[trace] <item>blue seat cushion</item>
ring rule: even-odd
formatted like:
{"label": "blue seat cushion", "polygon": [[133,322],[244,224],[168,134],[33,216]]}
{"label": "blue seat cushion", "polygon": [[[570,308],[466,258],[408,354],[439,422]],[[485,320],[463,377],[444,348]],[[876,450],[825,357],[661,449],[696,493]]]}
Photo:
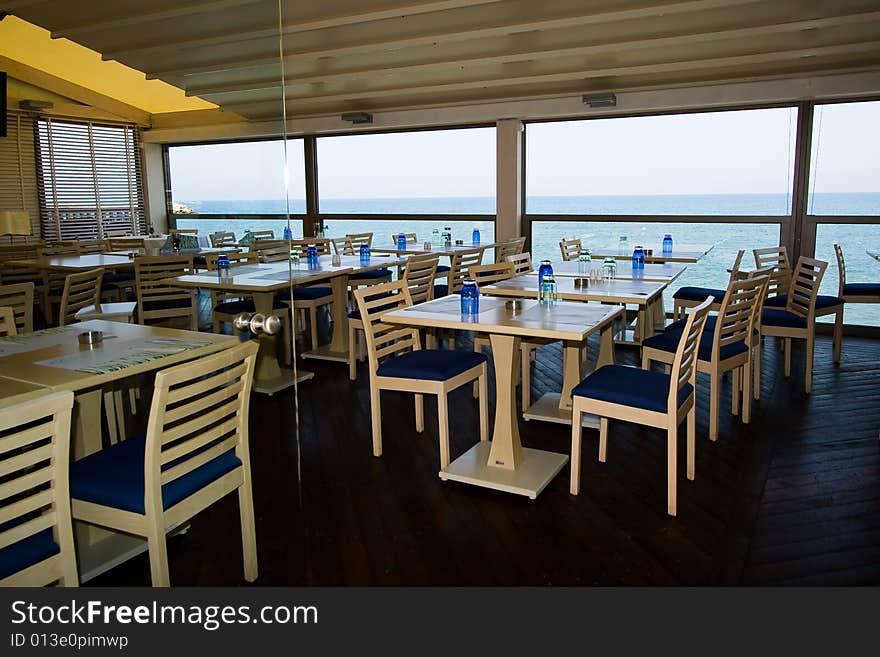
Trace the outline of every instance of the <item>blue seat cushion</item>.
{"label": "blue seat cushion", "polygon": [[438,265],[436,270],[438,274],[443,273],[449,272],[451,269],[451,267],[447,265]]}
{"label": "blue seat cushion", "polygon": [[374,270],[370,270],[358,272],[350,276],[348,280],[372,280],[387,277],[391,277],[392,273],[389,269],[376,269]]}
{"label": "blue seat cushion", "polygon": [[[658,412],[666,412],[671,378],[668,374],[619,365],[608,365],[600,368],[588,376],[572,390],[572,395]],[[685,384],[679,392],[677,401],[680,407],[694,391],[690,384]]]}
{"label": "blue seat cushion", "polygon": [[[293,288],[293,301],[312,301],[327,297],[332,297],[332,289],[328,287],[302,287],[298,286]],[[290,301],[290,291],[286,290],[275,296],[277,301]]]}
{"label": "blue seat cushion", "polygon": [[[817,295],[816,305],[816,309],[820,310],[844,304],[844,300],[839,297],[831,295]],[[787,303],[787,294],[780,294],[768,298],[764,304],[765,307],[774,308],[784,308]]]}
{"label": "blue seat cushion", "polygon": [[673,295],[673,299],[678,299],[701,302],[710,297],[714,297],[715,302],[720,303],[726,294],[726,290],[702,287],[686,286],[678,289]]}
{"label": "blue seat cushion", "polygon": [[102,280],[103,284],[112,284],[128,282],[132,282],[135,280],[135,276],[133,272],[108,272],[103,275]]}
{"label": "blue seat cushion", "polygon": [[439,284],[434,286],[434,297],[439,298],[444,297],[448,295],[448,285],[444,284]]}
{"label": "blue seat cushion", "polygon": [[[0,580],[24,569],[34,565],[60,552],[60,548],[54,541],[52,529],[48,528],[0,549]],[[0,525],[0,532],[6,531],[40,516],[38,512],[32,512],[9,521]]]}
{"label": "blue seat cushion", "polygon": [[[213,309],[215,313],[228,314],[235,314],[248,312],[252,313],[256,312],[255,304],[252,299],[246,299],[244,300],[235,300],[222,302],[216,305]],[[281,301],[276,299],[273,303],[273,309],[279,310],[283,310],[287,309],[286,305]]]}
{"label": "blue seat cushion", "polygon": [[[146,439],[142,436],[123,441],[72,463],[70,469],[70,490],[71,498],[124,510],[144,515],[144,468]],[[162,486],[162,501],[164,509],[168,509],[222,476],[241,466],[241,460],[231,450]],[[178,464],[182,460],[178,459],[163,466],[163,470]]]}
{"label": "blue seat cushion", "polygon": [[[673,353],[677,350],[684,328],[686,320],[680,320],[671,325],[663,332],[644,340],[642,344],[646,347]],[[705,361],[710,361],[712,356],[712,349],[714,341],[715,317],[708,317],[700,341],[698,349],[698,359]],[[723,346],[719,354],[722,361],[746,352],[747,348],[744,342],[741,341]],[[710,318],[714,321],[709,322]]]}
{"label": "blue seat cushion", "polygon": [[388,358],[378,367],[377,374],[383,376],[438,381],[444,381],[452,378],[488,360],[484,354],[471,351],[447,350],[417,350]]}
{"label": "blue seat cushion", "polygon": [[143,310],[147,311],[162,310],[166,310],[191,307],[192,303],[190,299],[170,299],[166,300],[146,301],[143,304]]}
{"label": "blue seat cushion", "polygon": [[862,295],[867,296],[880,296],[880,283],[850,283],[844,285],[844,294],[848,296],[858,296]]}
{"label": "blue seat cushion", "polygon": [[763,325],[793,328],[806,328],[806,319],[796,314],[786,310],[777,308],[767,308],[765,307],[762,312],[761,321]]}

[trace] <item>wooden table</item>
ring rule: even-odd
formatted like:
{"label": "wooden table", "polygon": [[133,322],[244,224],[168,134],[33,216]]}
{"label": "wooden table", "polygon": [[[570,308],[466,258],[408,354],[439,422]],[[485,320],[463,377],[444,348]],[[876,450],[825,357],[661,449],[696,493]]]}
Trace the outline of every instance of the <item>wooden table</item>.
{"label": "wooden table", "polygon": [[[661,245],[641,245],[646,248],[653,249],[653,254],[646,257],[646,263],[661,263],[666,262],[695,263],[712,249],[715,245],[703,245],[681,244],[674,243],[672,252],[668,254],[663,254]],[[591,254],[593,259],[603,259],[607,257],[613,257],[620,260],[630,260],[636,244],[632,243],[628,248],[628,254],[620,255],[613,249],[605,249],[593,250]]]}
{"label": "wooden table", "polygon": [[[590,301],[614,304],[638,306],[637,318],[632,341],[638,343],[654,334],[655,326],[663,315],[663,305],[662,294],[668,284],[662,282],[652,281],[618,279],[590,284],[586,287],[575,287],[575,278],[560,276],[557,280],[557,289],[560,299],[570,301]],[[513,278],[480,288],[481,293],[489,295],[518,298],[538,298],[538,276],[533,274],[524,274]]]}
{"label": "wooden table", "polygon": [[[102,449],[102,422],[101,407],[104,387],[130,377],[201,357],[237,345],[239,340],[232,336],[96,320],[90,320],[58,329],[51,329],[17,337],[15,343],[0,338],[0,387],[5,390],[3,403],[13,403],[47,391],[73,391],[75,395],[71,440],[74,459],[79,459]],[[85,581],[146,550],[146,540],[74,521],[81,582]],[[108,372],[97,374],[50,365],[42,361],[63,358],[76,358],[83,354],[92,354],[100,359],[103,349],[122,354],[129,348],[136,350],[148,339],[196,341],[205,344]],[[77,335],[84,330],[100,330],[105,332],[105,341],[92,349],[78,344]]]}
{"label": "wooden table", "polygon": [[515,389],[521,339],[530,337],[564,341],[564,359],[563,386],[556,405],[571,417],[571,389],[582,379],[581,349],[589,334],[599,331],[601,347],[597,366],[614,363],[612,326],[623,310],[617,307],[564,302],[545,306],[533,300],[523,300],[521,309],[516,312],[508,309],[504,300],[485,297],[480,298],[480,314],[473,316],[460,315],[460,296],[452,295],[382,315],[382,322],[420,327],[479,331],[489,334],[494,362],[496,393],[495,419],[492,443],[480,442],[439,472],[440,479],[462,482],[535,498],[568,461],[568,455],[522,447],[516,414]]}
{"label": "wooden table", "polygon": [[18,260],[9,260],[5,262],[5,266],[12,267],[45,270],[77,272],[102,267],[106,269],[129,269],[134,267],[134,260],[126,255],[94,254],[87,254],[76,256],[47,256]]}
{"label": "wooden table", "polygon": [[[210,289],[241,293],[253,296],[256,312],[267,316],[273,314],[273,300],[275,295],[293,286],[306,285],[329,281],[332,289],[333,301],[331,312],[333,320],[333,330],[331,342],[314,351],[303,353],[303,357],[347,362],[348,346],[347,316],[348,280],[350,273],[397,265],[405,261],[391,256],[373,258],[362,262],[358,256],[341,256],[339,265],[332,265],[332,256],[320,256],[317,267],[309,267],[303,259],[295,266],[289,261],[245,265],[232,268],[232,278],[221,283],[216,272],[187,275],[163,280],[167,284],[181,287]],[[294,373],[281,368],[275,355],[273,336],[259,335],[260,346],[255,369],[253,391],[271,395],[294,385]],[[314,373],[298,370],[296,382],[312,378]]]}
{"label": "wooden table", "polygon": [[[654,281],[670,283],[685,271],[687,267],[681,264],[657,263],[646,263],[643,269],[633,269],[629,260],[617,265],[616,279]],[[581,277],[577,261],[566,261],[553,264],[554,277]],[[602,269],[602,260],[597,258],[592,260],[591,267],[595,269]]]}
{"label": "wooden table", "polygon": [[27,401],[45,394],[50,391],[44,386],[23,382],[18,380],[0,376],[0,409],[5,407]]}
{"label": "wooden table", "polygon": [[[197,256],[212,253],[238,251],[233,247],[201,247],[197,249],[189,249],[181,250],[180,255],[190,255]],[[145,255],[148,249],[141,248],[134,251],[130,250],[107,251],[102,255],[117,257],[123,257],[128,258],[130,253],[135,253],[138,255]],[[159,253],[157,248],[151,255],[163,255],[172,256],[179,255],[172,252],[164,253]]]}
{"label": "wooden table", "polygon": [[406,250],[399,250],[394,247],[372,247],[370,252],[380,254],[415,255],[437,254],[443,256],[451,256],[463,250],[471,250],[476,248],[491,249],[495,248],[503,242],[493,242],[481,243],[477,245],[467,244],[457,245],[453,244],[448,246],[444,245],[434,245],[429,249],[424,249],[424,242],[414,243],[408,242]]}

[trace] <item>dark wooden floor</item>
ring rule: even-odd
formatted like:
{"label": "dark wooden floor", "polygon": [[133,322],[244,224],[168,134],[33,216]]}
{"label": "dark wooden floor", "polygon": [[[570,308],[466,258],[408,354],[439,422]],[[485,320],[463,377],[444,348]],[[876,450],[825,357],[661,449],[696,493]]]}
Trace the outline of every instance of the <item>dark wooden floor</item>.
{"label": "dark wooden floor", "polygon": [[[612,426],[606,465],[597,462],[597,432],[585,432],[581,495],[569,493],[567,467],[535,501],[438,479],[436,405],[426,402],[426,433],[415,434],[412,396],[384,392],[384,456],[371,456],[368,386],[363,368],[358,382],[349,382],[345,365],[310,361],[301,366],[315,371],[315,379],[300,386],[301,482],[298,469],[293,393],[253,398],[250,424],[260,565],[259,585],[597,585],[858,584],[880,583],[880,341],[848,337],[840,366],[831,364],[829,337],[818,341],[813,395],[802,395],[801,352],[795,352],[792,380],[781,377],[780,353],[770,340],[765,346],[762,398],[748,427],[729,414],[730,380],[725,381],[720,439],[714,444],[707,439],[707,400],[705,388],[699,390],[696,481],[687,481],[680,463],[678,517],[665,513],[665,433],[618,423]],[[237,585],[243,583],[237,499],[232,495],[196,518],[188,532],[168,540],[173,585]],[[454,456],[477,441],[476,405],[468,389],[455,392],[450,405]],[[562,452],[570,450],[568,427],[520,422],[524,445]],[[149,567],[145,554],[96,579],[94,585],[149,585]],[[533,381],[534,393],[560,389],[560,349],[543,347]],[[635,363],[635,351],[618,350],[618,361]]]}

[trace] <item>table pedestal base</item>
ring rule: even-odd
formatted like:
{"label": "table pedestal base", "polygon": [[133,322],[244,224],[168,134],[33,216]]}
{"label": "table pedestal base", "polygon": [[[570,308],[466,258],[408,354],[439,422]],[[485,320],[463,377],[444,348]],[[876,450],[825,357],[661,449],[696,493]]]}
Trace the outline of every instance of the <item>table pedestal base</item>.
{"label": "table pedestal base", "polygon": [[[531,420],[535,420],[570,425],[572,421],[572,410],[559,408],[561,393],[545,393],[541,398],[530,406],[527,410],[523,412],[523,417],[526,421]],[[582,425],[584,428],[599,429],[599,420],[598,416],[584,413],[583,417]]]}
{"label": "table pedestal base", "polygon": [[332,344],[320,345],[317,349],[302,353],[301,357],[305,359],[314,359],[348,363],[348,352],[338,351],[331,349]]}
{"label": "table pedestal base", "polygon": [[439,475],[442,481],[450,480],[526,496],[533,500],[565,465],[569,459],[568,455],[526,448],[522,449],[522,462],[513,470],[488,465],[491,443],[487,441],[479,443],[452,462],[445,470],[440,471]]}
{"label": "table pedestal base", "polygon": [[257,393],[271,395],[291,387],[296,383],[299,383],[313,378],[315,373],[301,370],[298,371],[298,376],[296,380],[292,370],[279,370],[279,376],[267,379],[261,378],[260,379],[254,378],[252,390]]}

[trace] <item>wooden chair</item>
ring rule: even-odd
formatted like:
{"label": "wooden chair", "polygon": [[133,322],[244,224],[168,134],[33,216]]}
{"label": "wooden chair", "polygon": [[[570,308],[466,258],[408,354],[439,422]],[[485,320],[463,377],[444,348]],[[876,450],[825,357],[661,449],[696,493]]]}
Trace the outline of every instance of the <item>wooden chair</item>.
{"label": "wooden chair", "polygon": [[178,234],[183,235],[198,235],[199,231],[198,229],[182,229],[174,228],[169,230],[169,234],[172,235]]}
{"label": "wooden chair", "polygon": [[482,261],[484,249],[483,247],[475,247],[477,248],[457,250],[451,257],[450,262],[450,270],[448,276],[448,284],[443,284],[435,285],[434,297],[437,298],[457,293],[461,290],[462,284],[469,268],[475,266],[480,265]]}
{"label": "wooden chair", "polygon": [[92,270],[66,275],[59,313],[59,325],[64,326],[69,323],[77,321],[75,316],[78,311],[89,306],[96,307],[100,304],[102,279],[104,272],[104,268],[96,268]]}
{"label": "wooden chair", "polygon": [[420,433],[424,430],[424,413],[423,398],[426,393],[436,395],[438,400],[440,467],[444,470],[450,463],[448,402],[448,392],[477,380],[480,386],[479,407],[481,441],[488,440],[488,403],[487,360],[484,355],[468,351],[421,349],[418,329],[382,323],[382,316],[390,311],[412,306],[413,302],[405,279],[360,289],[354,293],[363,323],[368,350],[373,454],[378,457],[382,455],[382,437],[381,390],[390,390],[415,393],[415,413],[416,431]]}
{"label": "wooden chair", "polygon": [[110,238],[123,238],[127,236],[132,236],[132,231],[128,228],[105,228],[103,232],[105,239]]}
{"label": "wooden chair", "polygon": [[338,238],[331,238],[331,243],[334,253],[340,255],[354,255],[353,247],[347,237],[342,237]]}
{"label": "wooden chair", "polygon": [[[685,286],[678,289],[673,295],[674,306],[673,319],[680,320],[684,318],[686,308],[696,307],[709,298],[714,299],[710,311],[718,311],[727,290],[718,288],[714,288],[690,286]],[[740,249],[731,268],[728,283],[736,279],[745,251]]]}
{"label": "wooden chair", "polygon": [[503,242],[495,248],[495,258],[496,262],[504,262],[511,256],[516,256],[522,254],[526,239],[524,236]]}
{"label": "wooden chair", "polygon": [[839,244],[834,243],[834,248],[838,266],[838,297],[842,298],[847,303],[880,303],[880,282],[854,283],[846,283],[846,268],[842,249]]}
{"label": "wooden chair", "polygon": [[79,242],[55,242],[57,243],[47,244],[43,249],[43,255],[52,257],[75,256],[81,255],[81,250]]}
{"label": "wooden chair", "polygon": [[20,283],[0,286],[0,306],[11,308],[14,314],[17,333],[28,333],[33,332],[34,298],[34,284],[30,282]]}
{"label": "wooden chair", "polygon": [[600,416],[599,462],[606,462],[609,419],[623,420],[667,430],[667,514],[674,516],[677,510],[678,427],[686,416],[687,422],[687,478],[693,481],[695,473],[695,396],[698,347],[711,301],[707,300],[689,312],[679,339],[670,374],[617,365],[603,366],[588,376],[572,390],[572,444],[570,493],[576,496],[579,492],[580,478],[582,416],[585,412]]}
{"label": "wooden chair", "polygon": [[112,237],[107,239],[108,249],[110,251],[120,251],[141,252],[144,248],[144,241],[142,237]]}
{"label": "wooden chair", "polygon": [[[440,255],[425,254],[427,255],[410,256],[400,278],[406,282],[413,304],[433,300],[434,290],[433,282],[436,275],[436,270]],[[360,345],[359,337],[364,329],[359,308],[354,308],[348,315],[349,337],[349,350],[348,359],[350,380],[356,380],[356,362],[365,358],[366,347]],[[427,346],[431,349],[434,345],[434,337],[430,331],[427,334]]]}
{"label": "wooden chair", "polygon": [[559,243],[562,259],[564,261],[573,261],[578,259],[582,247],[581,240],[572,236],[571,238],[563,238]]}
{"label": "wooden chair", "polygon": [[[752,338],[756,326],[769,277],[758,276],[731,281],[723,298],[718,316],[707,318],[697,352],[697,371],[708,374],[710,379],[710,407],[709,436],[712,441],[717,440],[718,434],[721,375],[728,371],[733,371],[732,413],[738,416],[741,402],[743,406],[742,418],[744,423],[749,423],[752,395],[752,350],[755,344]],[[668,326],[664,332],[642,341],[642,369],[650,369],[653,360],[671,365],[674,361],[681,334],[685,326],[683,319]],[[703,300],[709,303],[709,309],[714,304],[711,298]]]}
{"label": "wooden chair", "polygon": [[236,236],[233,232],[219,231],[209,235],[209,239],[212,248],[217,248],[227,246],[234,246],[237,242]]}
{"label": "wooden chair", "polygon": [[527,252],[505,256],[504,260],[513,264],[514,268],[514,274],[517,276],[531,272],[534,270],[531,259],[530,253]]}
{"label": "wooden chair", "polygon": [[98,254],[106,252],[108,248],[107,240],[103,239],[88,239],[86,240],[76,240],[73,242],[66,242],[63,244],[76,244],[79,248],[79,254]]}
{"label": "wooden chair", "polygon": [[0,587],[44,586],[56,583],[72,587],[79,586],[73,536],[68,483],[71,415],[73,404],[73,392],[66,391],[47,394],[0,410],[0,470],[3,474],[2,495],[0,502]]}
{"label": "wooden chair", "polygon": [[18,332],[17,331],[15,319],[14,309],[6,306],[0,306],[0,337],[11,336],[16,336]]}
{"label": "wooden chair", "polygon": [[[349,276],[349,289],[353,291],[359,287],[379,285],[390,281],[392,277],[392,270],[385,268],[356,272]],[[345,238],[350,246],[352,254],[358,254],[362,245],[372,246],[373,236],[373,232],[365,232],[367,233],[347,234]]]}
{"label": "wooden chair", "polygon": [[304,238],[295,240],[285,241],[283,243],[289,246],[292,251],[298,251],[301,257],[306,257],[308,246],[314,246],[319,256],[326,255],[331,255],[331,240],[328,238]]}
{"label": "wooden chair", "polygon": [[188,330],[198,331],[198,322],[195,290],[175,287],[162,282],[162,280],[192,273],[193,269],[192,256],[180,255],[178,256],[143,256],[135,259],[135,273],[139,323],[146,324],[155,321],[181,319],[185,320]]}
{"label": "wooden chair", "polygon": [[254,241],[267,240],[275,240],[274,230],[259,230],[257,231],[253,231],[252,234]]}
{"label": "wooden chair", "polygon": [[784,363],[784,373],[786,378],[790,378],[791,362],[791,339],[802,339],[806,341],[804,391],[809,394],[812,388],[812,377],[815,335],[815,321],[818,290],[828,263],[801,256],[794,268],[786,297],[786,304],[784,308],[772,307],[766,301],[761,316],[760,332],[762,336],[774,336],[783,339]]}
{"label": "wooden chair", "polygon": [[166,533],[232,492],[238,493],[245,580],[253,582],[258,574],[248,435],[248,414],[257,344],[251,340],[227,350],[157,372],[146,437],[132,438],[94,453],[73,463],[70,470],[72,512],[75,519],[147,538],[153,586],[170,586],[166,540]]}
{"label": "wooden chair", "polygon": [[415,245],[418,246],[418,240],[417,233],[393,233],[391,237],[394,244],[396,247],[398,236],[402,234],[405,237],[408,247]]}

